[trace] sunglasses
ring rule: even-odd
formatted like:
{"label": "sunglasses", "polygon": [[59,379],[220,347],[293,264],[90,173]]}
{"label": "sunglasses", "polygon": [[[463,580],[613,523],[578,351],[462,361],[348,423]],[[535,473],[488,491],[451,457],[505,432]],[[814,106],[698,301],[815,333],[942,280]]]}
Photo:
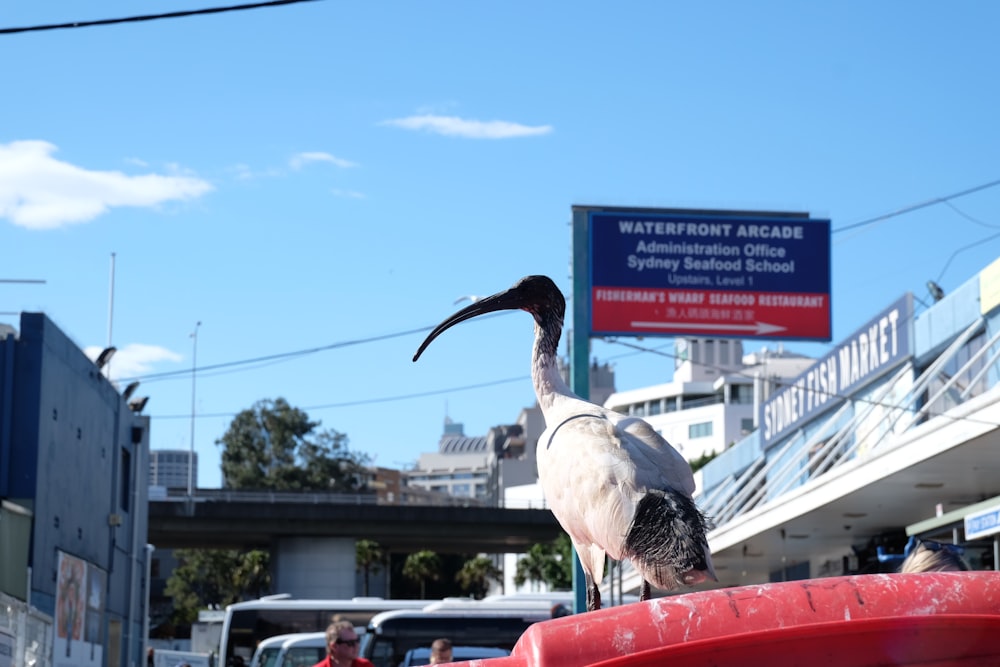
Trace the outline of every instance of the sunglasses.
{"label": "sunglasses", "polygon": [[358,645],[360,640],[356,638],[354,639],[341,639],[339,638],[335,640],[335,644],[344,645],[351,647]]}

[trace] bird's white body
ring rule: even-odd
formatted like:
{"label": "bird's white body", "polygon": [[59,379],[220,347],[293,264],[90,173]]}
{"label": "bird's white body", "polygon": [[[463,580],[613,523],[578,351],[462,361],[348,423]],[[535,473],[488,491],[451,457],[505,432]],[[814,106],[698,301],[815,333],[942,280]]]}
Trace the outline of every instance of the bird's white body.
{"label": "bird's white body", "polygon": [[[554,360],[539,359],[536,348],[536,362],[533,367],[533,383],[547,427],[538,441],[536,455],[539,478],[548,505],[577,548],[583,569],[597,582],[602,579],[606,554],[617,561],[622,559],[625,538],[635,516],[637,504],[648,490],[669,487],[690,497],[695,492],[695,482],[688,462],[645,421],[618,413],[579,398],[563,382]],[[661,588],[671,589],[677,584],[649,576],[647,580]]]}

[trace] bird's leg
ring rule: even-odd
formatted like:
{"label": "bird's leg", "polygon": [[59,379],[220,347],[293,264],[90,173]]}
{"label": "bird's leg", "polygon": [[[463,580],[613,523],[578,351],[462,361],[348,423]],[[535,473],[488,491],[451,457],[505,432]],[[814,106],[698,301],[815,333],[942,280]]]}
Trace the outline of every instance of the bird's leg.
{"label": "bird's leg", "polygon": [[587,611],[593,611],[601,609],[601,597],[599,588],[596,582],[590,580],[587,590]]}
{"label": "bird's leg", "polygon": [[601,591],[593,577],[588,574],[584,573],[584,584],[587,588],[587,611],[595,611],[601,608]]}
{"label": "bird's leg", "polygon": [[649,582],[643,579],[640,589],[640,601],[650,600],[651,596],[651,591]]}

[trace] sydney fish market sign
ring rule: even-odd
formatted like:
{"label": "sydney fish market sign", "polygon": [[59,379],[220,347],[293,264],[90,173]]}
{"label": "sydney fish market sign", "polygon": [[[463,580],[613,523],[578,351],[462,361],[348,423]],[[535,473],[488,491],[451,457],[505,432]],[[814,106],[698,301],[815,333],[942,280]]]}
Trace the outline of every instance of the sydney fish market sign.
{"label": "sydney fish market sign", "polygon": [[577,213],[585,211],[588,219],[591,333],[601,335],[671,335],[809,340],[831,340],[830,268],[830,222],[800,214],[574,207]]}
{"label": "sydney fish market sign", "polygon": [[821,358],[787,386],[774,394],[760,406],[759,419],[761,444],[766,449],[808,420],[833,407],[842,405],[844,400],[855,392],[882,377],[912,356],[911,334],[913,319],[913,296],[907,293],[839,344],[829,353]]}

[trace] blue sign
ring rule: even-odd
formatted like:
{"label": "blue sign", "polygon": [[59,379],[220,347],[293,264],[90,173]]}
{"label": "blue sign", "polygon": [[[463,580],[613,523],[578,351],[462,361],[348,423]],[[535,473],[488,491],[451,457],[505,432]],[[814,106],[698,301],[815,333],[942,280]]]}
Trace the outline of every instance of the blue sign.
{"label": "blue sign", "polygon": [[591,332],[599,334],[692,335],[820,340],[830,340],[830,222],[800,214],[663,211],[595,210],[588,212],[590,254]]}
{"label": "blue sign", "polygon": [[803,422],[836,405],[856,391],[879,378],[911,356],[911,335],[913,316],[913,296],[907,293],[838,345],[835,349],[819,360],[782,390],[776,393],[761,405],[758,417],[761,442],[765,449],[786,435]]}
{"label": "blue sign", "polygon": [[992,508],[972,514],[968,515],[964,518],[964,524],[966,540],[971,540],[995,534],[1000,532],[1000,505]]}
{"label": "blue sign", "polygon": [[829,291],[830,280],[829,259],[830,221],[798,217],[756,217],[749,215],[650,214],[627,212],[595,212],[591,214],[592,284],[640,287],[689,287],[743,289],[759,291],[822,293]]}

